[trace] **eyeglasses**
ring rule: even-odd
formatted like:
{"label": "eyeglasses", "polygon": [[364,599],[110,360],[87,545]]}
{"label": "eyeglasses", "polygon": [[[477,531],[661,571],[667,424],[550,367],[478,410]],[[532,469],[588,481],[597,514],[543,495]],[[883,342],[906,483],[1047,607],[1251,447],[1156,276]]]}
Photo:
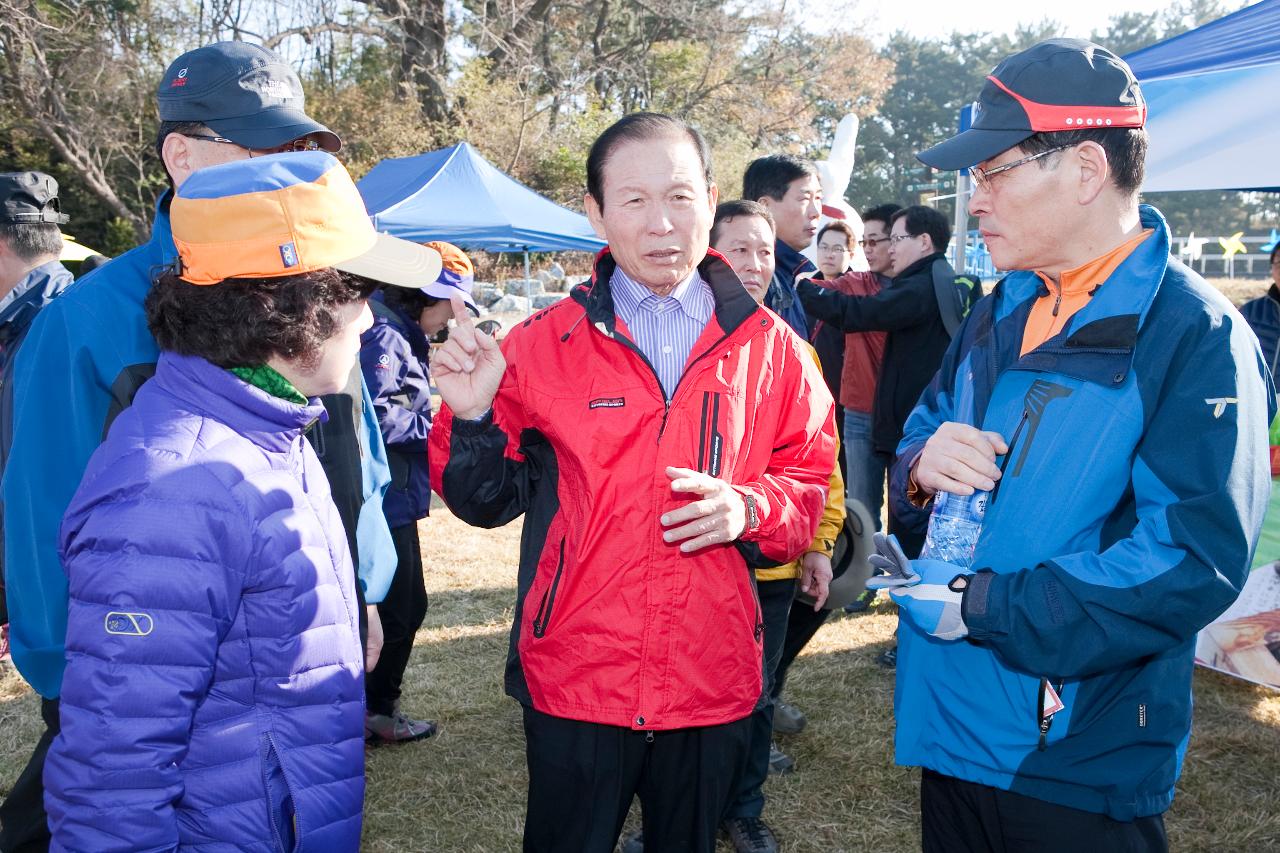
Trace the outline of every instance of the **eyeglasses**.
{"label": "eyeglasses", "polygon": [[303,137],[295,139],[278,146],[268,149],[250,149],[230,139],[220,136],[203,134],[187,133],[181,135],[194,139],[222,144],[228,144],[246,148],[250,152],[250,156],[280,153],[310,151],[318,150],[322,147],[319,142],[313,138]]}
{"label": "eyeglasses", "polygon": [[901,235],[893,235],[888,238],[887,239],[893,243],[897,244],[905,240],[912,239],[922,235],[899,234]]}
{"label": "eyeglasses", "polygon": [[884,238],[864,238],[857,243],[865,249],[873,249],[882,243],[890,241],[889,236]]}
{"label": "eyeglasses", "polygon": [[967,171],[976,185],[982,190],[987,191],[991,190],[991,178],[997,175],[1052,154],[1074,147],[1073,145],[1063,145],[990,169],[983,169],[977,166],[969,167]]}
{"label": "eyeglasses", "polygon": [[200,134],[191,133],[181,134],[182,135],[194,139],[213,142],[221,144],[226,144],[237,145],[239,144],[227,138],[221,136]]}
{"label": "eyeglasses", "polygon": [[306,137],[296,139],[292,140],[269,150],[269,153],[277,153],[311,151],[320,150],[321,146],[317,140]]}
{"label": "eyeglasses", "polygon": [[819,244],[817,248],[819,252],[831,254],[843,254],[848,253],[851,251],[849,247],[845,245],[825,245]]}

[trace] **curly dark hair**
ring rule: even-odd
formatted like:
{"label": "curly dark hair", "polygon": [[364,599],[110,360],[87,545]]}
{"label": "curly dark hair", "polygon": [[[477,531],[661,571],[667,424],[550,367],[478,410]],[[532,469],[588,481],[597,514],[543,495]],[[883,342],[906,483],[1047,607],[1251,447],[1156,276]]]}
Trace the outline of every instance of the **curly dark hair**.
{"label": "curly dark hair", "polygon": [[229,279],[212,286],[193,285],[179,278],[175,270],[167,269],[156,278],[145,302],[148,326],[161,349],[203,358],[223,368],[252,367],[264,364],[273,356],[297,361],[304,369],[313,369],[318,363],[323,343],[340,331],[336,308],[368,298],[373,289],[369,283],[326,269],[298,275],[264,279]]}

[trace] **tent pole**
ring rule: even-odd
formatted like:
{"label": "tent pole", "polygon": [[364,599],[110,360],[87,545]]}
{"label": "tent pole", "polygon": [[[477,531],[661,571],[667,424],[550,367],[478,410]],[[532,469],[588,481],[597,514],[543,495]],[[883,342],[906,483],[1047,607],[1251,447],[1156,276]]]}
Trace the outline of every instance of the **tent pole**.
{"label": "tent pole", "polygon": [[952,265],[957,274],[965,275],[968,224],[967,198],[970,192],[968,171],[959,171],[956,178],[955,208],[953,228]]}
{"label": "tent pole", "polygon": [[532,315],[532,305],[531,290],[529,282],[530,278],[530,263],[528,247],[524,247],[523,255],[524,265],[525,292],[527,303],[527,316]]}

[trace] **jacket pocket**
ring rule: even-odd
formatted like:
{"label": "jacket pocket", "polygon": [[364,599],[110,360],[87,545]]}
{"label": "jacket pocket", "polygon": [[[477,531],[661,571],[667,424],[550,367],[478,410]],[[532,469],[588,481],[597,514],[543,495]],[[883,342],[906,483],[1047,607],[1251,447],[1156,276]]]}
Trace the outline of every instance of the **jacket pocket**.
{"label": "jacket pocket", "polygon": [[387,457],[391,479],[390,488],[399,491],[405,491],[409,488],[410,476],[410,463],[405,455],[388,448]]}
{"label": "jacket pocket", "polygon": [[542,638],[545,634],[550,622],[557,592],[563,574],[565,559],[565,539],[562,538],[557,568],[551,584],[543,593],[538,610],[534,617],[533,624],[533,633],[535,638]]}
{"label": "jacket pocket", "polygon": [[261,735],[262,765],[269,820],[277,850],[281,853],[297,853],[302,849],[298,837],[298,819],[294,799],[279,752],[276,747],[274,738],[270,732]]}

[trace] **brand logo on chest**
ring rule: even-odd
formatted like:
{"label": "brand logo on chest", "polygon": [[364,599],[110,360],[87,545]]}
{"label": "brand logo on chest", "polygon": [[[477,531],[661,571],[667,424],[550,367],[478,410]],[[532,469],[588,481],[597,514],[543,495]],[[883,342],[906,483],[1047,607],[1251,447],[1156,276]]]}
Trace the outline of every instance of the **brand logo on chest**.
{"label": "brand logo on chest", "polygon": [[625,406],[625,397],[606,397],[593,399],[589,403],[589,409],[593,410],[601,408],[621,408]]}

